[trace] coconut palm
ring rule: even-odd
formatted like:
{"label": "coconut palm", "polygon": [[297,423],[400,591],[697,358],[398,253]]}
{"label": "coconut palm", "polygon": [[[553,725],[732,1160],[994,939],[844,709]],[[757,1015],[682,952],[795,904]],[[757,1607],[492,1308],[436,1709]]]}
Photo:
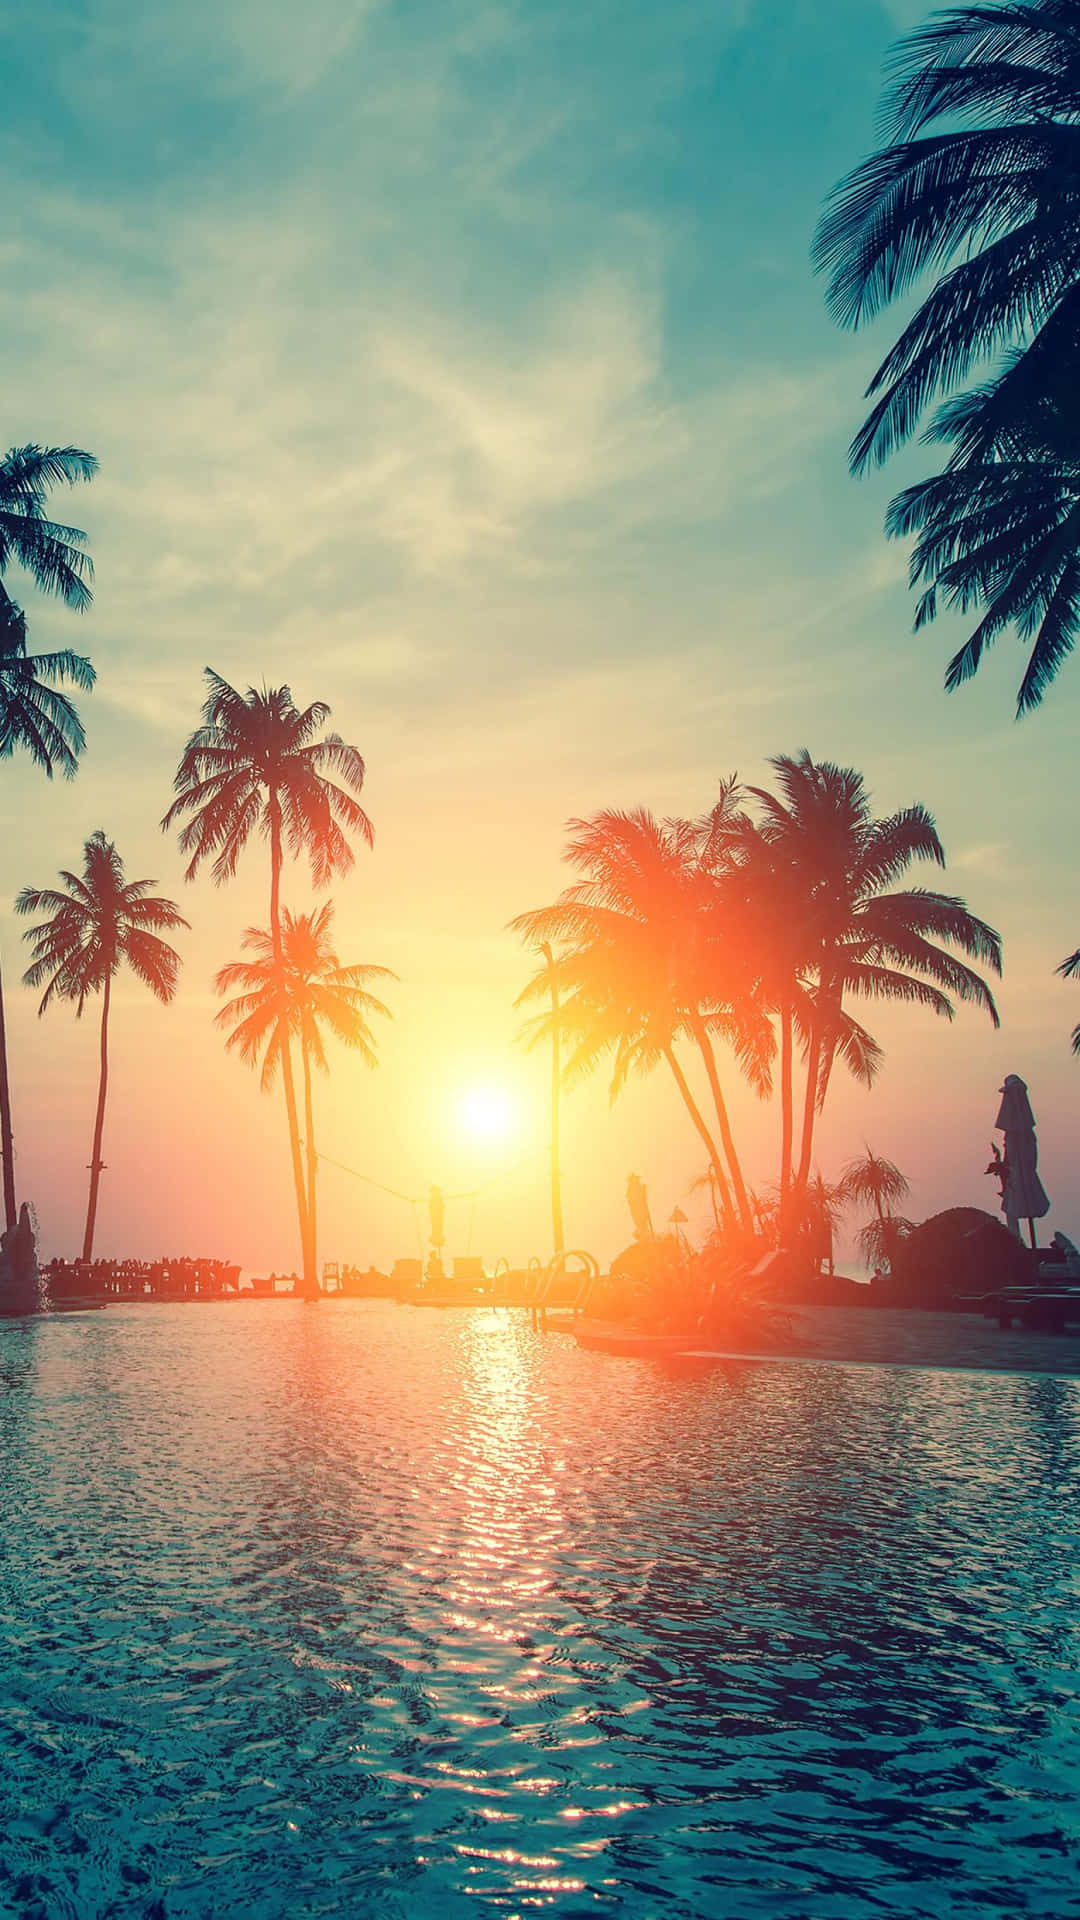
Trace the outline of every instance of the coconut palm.
{"label": "coconut palm", "polygon": [[1036,707],[1074,645],[1080,597],[1080,437],[1068,423],[1069,447],[1057,444],[1059,436],[1046,431],[1048,410],[1016,411],[1006,376],[993,385],[941,407],[926,437],[954,448],[943,473],[904,489],[888,506],[885,531],[894,536],[916,535],[910,566],[911,585],[923,588],[914,620],[918,631],[944,606],[966,613],[982,609],[976,625],[948,665],[945,684],[950,692],[975,675],[984,655],[999,635],[1012,626],[1032,646],[1017,694],[1018,716]]}
{"label": "coconut palm", "polygon": [[[780,1149],[779,1206],[782,1215],[791,1184],[795,1125],[794,1055],[797,1042],[807,1049],[813,1020],[812,976],[806,961],[813,948],[814,907],[812,878],[796,854],[785,812],[759,789],[747,789],[748,798],[757,797],[763,808],[760,818],[745,817],[730,844],[721,887],[721,908],[753,963],[763,1004],[775,1020],[779,1035]],[[842,1051],[853,1071],[870,1083],[880,1063],[880,1048],[846,1012],[841,1019]]]}
{"label": "coconut palm", "polygon": [[[86,691],[94,685],[94,671],[88,659],[67,651],[35,655],[27,653],[25,616],[0,586],[0,757],[10,756],[20,748],[50,777],[57,768],[67,777],[73,777],[86,739],[75,705],[50,682],[67,681]],[[5,1226],[11,1229],[17,1219],[13,1138],[2,984],[0,980],[0,1136]]]}
{"label": "coconut palm", "polygon": [[[216,885],[233,878],[243,849],[255,830],[268,842],[270,853],[270,937],[276,965],[283,968],[280,886],[285,853],[307,858],[316,887],[351,868],[354,856],[348,835],[357,832],[369,846],[374,842],[371,822],[355,797],[363,786],[365,768],[358,750],[333,733],[317,737],[331,711],[323,701],[298,710],[288,686],[240,693],[210,668],[205,669],[208,690],[200,726],[191,734],[174,779],[175,798],[161,824],[166,831],[183,820],[178,843],[189,859],[185,877],[191,881],[207,860]],[[291,1051],[286,1035],[281,1060],[306,1291],[317,1291],[314,1244],[308,1219]]]}
{"label": "coconut palm", "polygon": [[803,900],[800,978],[809,991],[802,1135],[794,1182],[803,1189],[809,1179],[816,1117],[823,1105],[837,1055],[869,1082],[881,1052],[859,1024],[846,1025],[848,997],[918,1004],[951,1021],[957,1001],[975,1003],[999,1025],[994,999],[982,976],[951,948],[1000,975],[1001,945],[998,933],[972,914],[961,899],[926,889],[895,889],[894,884],[916,859],[944,866],[945,854],[932,817],[922,805],[908,806],[885,818],[874,818],[863,777],[853,769],[813,761],[807,750],[771,759],[780,792],[751,788],[759,803],[772,861],[784,857],[795,871]]}
{"label": "coconut palm", "polygon": [[[616,1054],[611,1095],[616,1096],[630,1071],[648,1071],[663,1058],[669,1067],[722,1185],[743,1222],[749,1225],[749,1204],[716,1060],[715,1041],[726,1041],[758,1092],[768,1091],[773,1038],[746,953],[727,933],[722,915],[715,911],[723,815],[733,816],[738,806],[733,788],[724,788],[709,837],[707,824],[675,820],[659,823],[646,810],[604,812],[574,823],[566,857],[585,877],[562,893],[554,906],[518,916],[510,925],[533,945],[558,944],[563,953],[555,965],[558,986],[566,991],[565,1030],[576,1038],[568,1071],[588,1071],[607,1050]],[[722,1156],[692,1094],[675,1050],[680,1037],[690,1041],[702,1060],[712,1099]],[[546,967],[520,996],[525,1002],[550,990]]]}
{"label": "coconut palm", "polygon": [[[1080,949],[1077,949],[1074,953],[1066,958],[1056,970],[1061,977],[1080,977]],[[1073,1054],[1080,1054],[1080,1024],[1073,1031],[1071,1038]]]}
{"label": "coconut palm", "polygon": [[884,107],[889,144],[848,174],[835,191],[814,243],[817,264],[830,272],[828,299],[838,322],[856,328],[931,273],[934,282],[876,372],[867,391],[876,402],[851,447],[855,469],[883,460],[913,433],[929,401],[954,394],[981,364],[991,363],[991,381],[938,412],[927,437],[954,443],[945,473],[898,497],[886,523],[894,534],[920,530],[912,579],[925,585],[917,623],[933,618],[940,602],[986,612],[949,668],[949,687],[971,676],[996,634],[1011,624],[1033,648],[1018,700],[1021,711],[1037,704],[1072,645],[1080,618],[1080,422],[1075,395],[1080,335],[1080,164],[1076,128],[1080,107],[1080,0],[1011,0],[950,8],[899,45]]}
{"label": "coconut palm", "polygon": [[241,940],[250,957],[223,967],[214,978],[217,993],[237,992],[215,1016],[218,1025],[230,1030],[225,1044],[252,1066],[262,1059],[261,1086],[267,1092],[289,1055],[290,1035],[298,1039],[302,1061],[307,1165],[306,1202],[313,1252],[316,1236],[316,1152],[312,1090],[312,1065],[325,1073],[329,1069],[321,1030],[324,1025],[337,1040],[358,1051],[369,1068],[379,1064],[369,1020],[374,1013],[390,1017],[388,1007],[366,989],[369,981],[397,979],[388,968],[369,965],[341,965],[332,942],[333,905],[327,901],[317,912],[295,916],[286,908],[281,915],[281,966],[277,960],[271,932],[250,927]]}
{"label": "coconut palm", "polygon": [[50,779],[57,769],[67,778],[74,776],[86,738],[75,704],[52,683],[69,683],[82,691],[91,691],[96,677],[90,660],[67,649],[30,655],[27,650],[25,613],[0,588],[0,757],[8,757],[22,749]]}
{"label": "coconut palm", "polygon": [[180,962],[176,951],[158,935],[188,926],[174,902],[149,892],[155,881],[126,881],[123,863],[114,846],[99,829],[85,843],[82,875],[61,871],[62,889],[23,888],[14,904],[19,915],[43,913],[50,917],[26,931],[24,938],[33,944],[34,957],[23,982],[34,989],[44,986],[39,1016],[57,999],[72,1001],[79,1017],[89,997],[102,992],[99,1086],[93,1136],[88,1203],[82,1257],[87,1262],[92,1256],[96,1218],[108,1076],[108,1038],[112,980],[125,963],[162,1003],[168,1004],[174,996]]}
{"label": "coconut palm", "polygon": [[[49,488],[91,478],[96,468],[94,457],[77,449],[25,447],[10,450],[0,461],[0,758],[24,749],[50,778],[56,768],[69,777],[74,774],[85,739],[76,708],[54,683],[68,682],[88,692],[95,678],[89,660],[65,650],[32,656],[27,653],[25,616],[4,587],[2,576],[12,563],[24,567],[37,587],[81,611],[89,602],[92,564],[83,547],[84,533],[48,520],[45,509]],[[14,1153],[2,986],[0,981],[0,1155],[6,1228],[14,1227],[17,1215],[14,1176]]]}
{"label": "coconut palm", "polygon": [[[91,603],[92,562],[85,550],[86,535],[82,530],[49,520],[45,509],[50,488],[91,480],[98,468],[94,456],[77,448],[44,448],[30,445],[10,449],[0,460],[0,577],[13,562],[25,569],[39,589],[81,612]],[[7,601],[7,590],[0,584],[0,592]]]}
{"label": "coconut palm", "polygon": [[562,1061],[559,1086],[571,1087],[594,1071],[606,1056],[615,1056],[608,1094],[613,1104],[633,1074],[648,1075],[662,1062],[669,1068],[682,1100],[707,1153],[720,1203],[729,1221],[733,1217],[731,1188],[721,1149],[693,1093],[675,1045],[680,1037],[676,1014],[665,989],[628,948],[630,941],[618,955],[603,943],[568,945],[549,962],[545,961],[514,1002],[521,1007],[556,994],[558,1013],[551,1006],[525,1023],[521,1035],[529,1047],[555,1039],[557,1025]]}

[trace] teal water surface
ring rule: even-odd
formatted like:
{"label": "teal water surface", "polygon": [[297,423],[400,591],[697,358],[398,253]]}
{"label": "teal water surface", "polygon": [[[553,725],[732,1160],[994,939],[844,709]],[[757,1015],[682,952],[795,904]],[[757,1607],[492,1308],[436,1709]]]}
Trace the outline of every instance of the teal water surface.
{"label": "teal water surface", "polygon": [[33,1920],[263,1916],[644,1916],[868,1920],[885,1915],[1080,1915],[1080,1508],[1080,1386],[1052,1378],[741,1363],[690,1378],[532,1333],[520,1314],[425,1311],[375,1303],[137,1306],[0,1327],[0,1912]]}

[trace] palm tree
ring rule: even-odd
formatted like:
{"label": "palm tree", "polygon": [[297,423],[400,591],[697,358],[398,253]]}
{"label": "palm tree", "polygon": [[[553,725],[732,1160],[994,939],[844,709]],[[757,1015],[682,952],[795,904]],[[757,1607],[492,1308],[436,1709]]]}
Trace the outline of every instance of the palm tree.
{"label": "palm tree", "polygon": [[[1061,977],[1080,977],[1080,948],[1067,957],[1056,970]],[[1080,1024],[1073,1031],[1071,1038],[1073,1054],[1080,1054]]]}
{"label": "palm tree", "polygon": [[955,446],[944,473],[898,496],[886,521],[890,533],[922,532],[913,557],[913,583],[927,583],[916,624],[933,618],[940,601],[967,610],[980,603],[986,613],[949,667],[949,688],[971,676],[997,633],[1012,624],[1033,649],[1017,702],[1021,712],[1037,704],[1074,642],[1080,613],[1080,422],[1075,395],[1080,333],[1080,170],[1075,129],[1080,108],[1080,0],[1009,0],[1008,4],[968,4],[940,13],[898,47],[885,105],[888,145],[855,168],[836,188],[815,240],[816,264],[830,272],[828,300],[839,323],[857,328],[931,272],[934,282],[874,375],[867,392],[876,402],[851,447],[854,469],[882,461],[913,433],[928,402],[954,394],[981,364],[990,363],[992,378],[939,410],[926,436]]}
{"label": "palm tree", "polygon": [[25,614],[6,594],[0,584],[0,757],[9,757],[18,749],[25,751],[50,779],[57,769],[67,778],[74,777],[86,740],[75,704],[51,682],[70,683],[82,691],[92,690],[96,676],[90,660],[67,649],[34,655],[27,652]]}
{"label": "palm tree", "polygon": [[366,989],[369,981],[397,978],[389,969],[370,965],[341,966],[332,944],[333,905],[328,902],[313,914],[293,915],[286,907],[281,916],[281,966],[277,959],[271,932],[249,927],[241,943],[252,957],[226,965],[214,978],[217,993],[238,992],[215,1016],[217,1024],[230,1030],[226,1044],[252,1065],[262,1056],[261,1087],[267,1092],[289,1055],[290,1034],[299,1040],[303,1073],[307,1170],[306,1204],[313,1249],[316,1236],[316,1157],[311,1068],[329,1071],[320,1027],[325,1025],[338,1041],[359,1051],[366,1065],[373,1068],[378,1064],[369,1019],[373,1013],[390,1017],[388,1008]]}
{"label": "palm tree", "polygon": [[907,807],[886,818],[874,819],[862,776],[853,769],[813,761],[806,749],[771,759],[781,793],[751,788],[760,805],[772,860],[783,856],[796,874],[803,904],[799,979],[807,994],[806,1068],[801,1143],[794,1183],[804,1190],[810,1174],[816,1116],[823,1105],[837,1053],[863,1078],[871,1081],[881,1052],[857,1022],[852,1022],[844,1003],[848,995],[920,1005],[951,1021],[957,1000],[977,1004],[999,1025],[994,999],[981,975],[949,949],[953,948],[1000,975],[1002,942],[994,930],[970,913],[963,900],[926,889],[893,889],[914,859],[945,865],[945,854],[932,817],[920,804]]}
{"label": "palm tree", "polygon": [[[75,448],[45,448],[29,445],[9,450],[0,460],[0,577],[12,562],[24,567],[40,590],[81,612],[91,603],[92,562],[86,551],[84,531],[49,520],[45,510],[49,489],[60,484],[72,485],[92,479],[98,468],[93,455]],[[6,589],[0,584],[0,595],[7,601]]]}
{"label": "palm tree", "polygon": [[[335,733],[317,737],[331,710],[319,701],[299,711],[287,686],[241,693],[207,667],[208,692],[200,726],[191,734],[174,779],[175,798],[162,822],[163,831],[184,819],[178,842],[190,857],[185,877],[191,881],[207,859],[216,885],[234,877],[241,853],[256,828],[270,844],[270,936],[276,967],[284,970],[280,884],[285,852],[307,858],[316,887],[351,868],[354,858],[347,834],[358,832],[370,847],[374,837],[370,820],[354,796],[362,789],[365,770],[361,754]],[[306,1291],[318,1291],[314,1244],[306,1199],[291,1051],[286,1034],[281,1060]]]}
{"label": "palm tree", "polygon": [[679,1037],[676,1011],[648,968],[628,947],[616,954],[603,942],[568,942],[550,964],[546,960],[516,999],[518,1007],[556,995],[558,1015],[551,1006],[525,1024],[522,1035],[529,1047],[554,1039],[557,1020],[562,1058],[560,1085],[569,1088],[592,1072],[609,1053],[615,1055],[609,1093],[613,1105],[632,1074],[649,1075],[662,1061],[668,1066],[690,1118],[707,1152],[721,1206],[729,1220],[733,1217],[730,1183],[719,1145],[693,1093],[675,1046]]}
{"label": "palm tree", "polygon": [[174,902],[149,893],[153,880],[126,882],[123,863],[114,846],[99,829],[85,843],[82,875],[61,871],[62,889],[23,888],[14,903],[19,914],[46,913],[49,917],[23,936],[33,944],[34,956],[23,982],[32,988],[45,987],[38,1011],[41,1016],[54,999],[73,1001],[80,1017],[88,997],[103,992],[100,1034],[100,1073],[92,1149],[88,1203],[82,1258],[89,1262],[93,1251],[108,1077],[108,1033],[112,980],[124,962],[162,1003],[168,1004],[174,996],[180,962],[176,951],[157,935],[188,926]]}
{"label": "palm tree", "polygon": [[910,1183],[895,1163],[875,1154],[867,1144],[864,1154],[854,1158],[842,1169],[838,1192],[845,1203],[861,1207],[872,1206],[876,1217],[868,1228],[864,1227],[859,1234],[860,1249],[872,1263],[891,1266],[897,1241],[910,1227],[910,1223],[894,1210],[910,1193]]}
{"label": "palm tree", "polygon": [[[558,944],[563,950],[553,969],[558,987],[568,990],[562,1022],[576,1042],[568,1066],[569,1076],[591,1069],[605,1052],[614,1051],[613,1099],[632,1070],[647,1071],[664,1059],[716,1170],[722,1196],[748,1226],[749,1203],[716,1061],[714,1041],[726,1040],[758,1092],[768,1091],[773,1039],[747,959],[715,911],[722,816],[736,812],[734,788],[725,788],[712,825],[675,820],[660,824],[646,810],[608,810],[574,823],[566,857],[586,877],[563,892],[554,906],[518,916],[510,925],[536,947]],[[710,1090],[722,1154],[691,1091],[675,1048],[681,1036],[697,1048]],[[550,992],[551,969],[546,965],[519,997],[525,1002]],[[542,1019],[535,1031],[551,1031]]]}
{"label": "palm tree", "polygon": [[[78,450],[27,446],[10,450],[0,462],[0,577],[11,563],[21,564],[39,589],[80,610],[89,604],[92,563],[83,549],[84,533],[48,520],[44,509],[50,486],[91,478],[97,467],[93,456]],[[26,653],[26,619],[0,580],[0,758],[22,748],[51,777],[55,767],[70,778],[86,741],[75,706],[51,682],[69,682],[87,692],[94,684],[90,661],[67,650],[31,656]],[[13,1137],[2,984],[0,980],[0,1155],[6,1228],[13,1227],[17,1218]]]}

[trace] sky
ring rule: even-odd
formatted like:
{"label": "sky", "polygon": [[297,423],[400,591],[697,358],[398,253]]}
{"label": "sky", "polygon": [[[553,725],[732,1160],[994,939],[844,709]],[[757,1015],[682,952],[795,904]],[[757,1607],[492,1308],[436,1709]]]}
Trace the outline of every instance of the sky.
{"label": "sky", "polygon": [[[997,1205],[985,1168],[1004,1073],[1028,1080],[1055,1229],[1080,1230],[1075,1168],[1078,989],[1053,971],[1080,938],[1071,825],[1077,793],[1074,666],[1031,718],[1011,718],[1024,654],[1004,639],[970,688],[945,696],[943,667],[963,631],[945,621],[914,638],[904,550],[880,533],[887,498],[924,467],[918,452],[857,483],[845,463],[866,380],[896,328],[895,316],[852,338],[830,323],[808,251],[822,197],[873,144],[881,65],[890,43],[924,16],[913,0],[544,0],[306,0],[9,0],[0,24],[6,91],[0,328],[7,376],[3,443],[79,444],[99,456],[100,477],[55,507],[87,530],[96,566],[95,606],[79,618],[15,581],[35,646],[78,645],[98,666],[83,769],[71,784],[10,761],[0,777],[0,944],[7,987],[20,1190],[36,1202],[47,1253],[78,1251],[96,1084],[97,1020],[58,1006],[38,1021],[11,899],[77,863],[87,834],[104,827],[135,877],[153,877],[191,919],[177,1003],[163,1010],[133,981],[118,987],[97,1249],[105,1254],[215,1253],[262,1273],[297,1263],[283,1114],[214,1030],[213,974],[268,911],[265,849],[254,844],[231,887],[184,883],[181,856],[159,827],[208,664],[238,685],[289,682],[299,703],[327,699],[335,727],[364,753],[375,846],[333,890],[340,957],[395,969],[378,1072],[341,1053],[318,1099],[323,1254],[366,1264],[418,1252],[419,1199],[435,1180],[453,1195],[448,1254],[547,1255],[545,1065],[514,1042],[529,961],[505,923],[559,890],[566,820],[611,805],[693,815],[711,805],[724,774],[762,780],[769,754],[800,749],[861,768],[881,813],[917,800],[931,808],[950,857],[945,882],[1005,936],[1001,1033],[970,1008],[950,1027],[916,1011],[873,1015],[888,1061],[872,1095],[838,1082],[819,1137],[827,1177],[867,1142],[909,1173],[915,1219],[950,1204]],[[658,1222],[677,1205],[702,1224],[697,1137],[661,1078],[634,1083],[611,1112],[602,1076],[566,1098],[567,1236],[606,1259],[629,1238],[625,1176],[644,1177]],[[736,1083],[731,1103],[752,1184],[775,1177],[779,1116]],[[506,1091],[518,1115],[505,1137],[481,1143],[461,1127],[461,1098],[478,1084]],[[307,874],[293,871],[285,895],[299,910],[312,902]]]}

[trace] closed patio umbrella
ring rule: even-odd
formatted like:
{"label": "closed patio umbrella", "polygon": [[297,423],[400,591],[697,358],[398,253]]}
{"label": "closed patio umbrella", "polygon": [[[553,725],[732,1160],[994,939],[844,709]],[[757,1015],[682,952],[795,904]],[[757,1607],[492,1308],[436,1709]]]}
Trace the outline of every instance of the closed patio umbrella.
{"label": "closed patio umbrella", "polygon": [[1028,1220],[1031,1247],[1036,1246],[1035,1221],[1049,1213],[1050,1203],[1037,1173],[1037,1145],[1034,1117],[1028,1097],[1026,1084],[1016,1074],[1008,1074],[999,1090],[1002,1097],[995,1126],[1004,1132],[1005,1176],[1000,1204],[1009,1230],[1020,1238],[1020,1220]]}

